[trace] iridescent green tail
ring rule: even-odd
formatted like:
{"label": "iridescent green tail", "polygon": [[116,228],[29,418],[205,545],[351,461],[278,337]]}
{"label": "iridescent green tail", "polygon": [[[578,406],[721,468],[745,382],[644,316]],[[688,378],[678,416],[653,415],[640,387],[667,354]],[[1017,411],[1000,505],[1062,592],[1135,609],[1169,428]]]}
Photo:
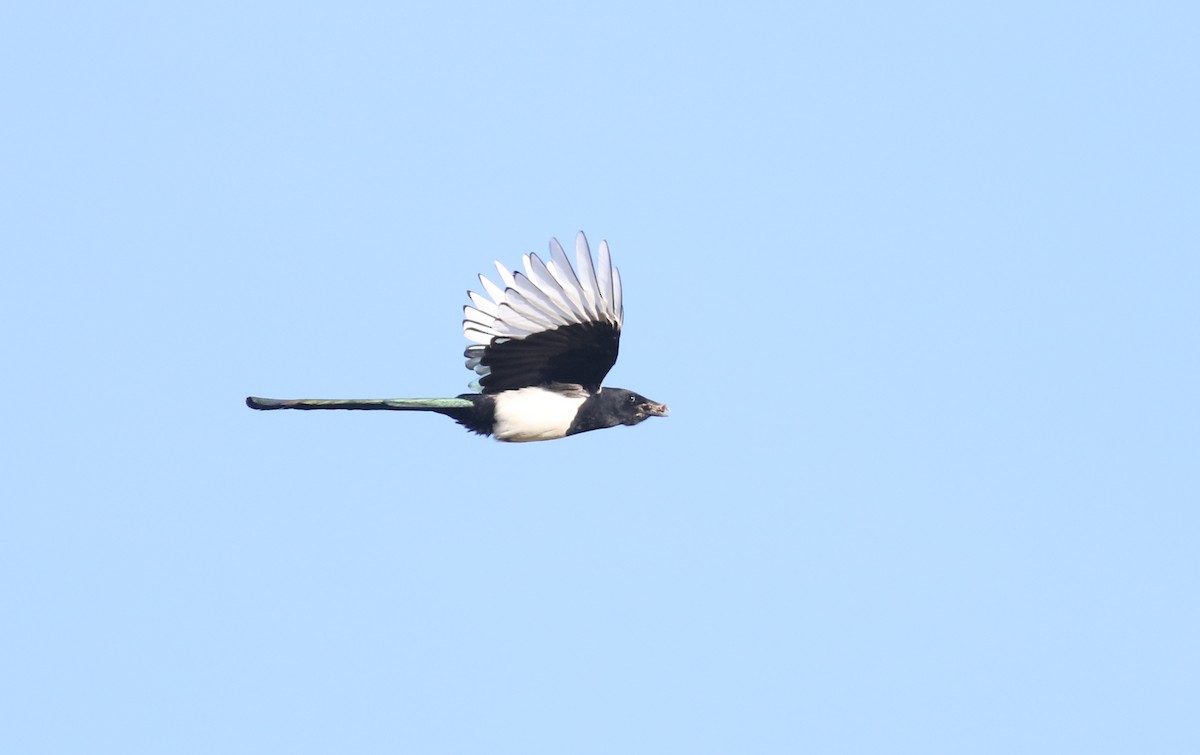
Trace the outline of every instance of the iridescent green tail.
{"label": "iridescent green tail", "polygon": [[432,411],[453,416],[459,413],[454,410],[469,409],[474,405],[472,401],[464,398],[390,399],[298,399],[290,400],[254,397],[247,397],[246,404],[251,408],[261,410],[290,409],[307,410],[339,409],[346,410]]}

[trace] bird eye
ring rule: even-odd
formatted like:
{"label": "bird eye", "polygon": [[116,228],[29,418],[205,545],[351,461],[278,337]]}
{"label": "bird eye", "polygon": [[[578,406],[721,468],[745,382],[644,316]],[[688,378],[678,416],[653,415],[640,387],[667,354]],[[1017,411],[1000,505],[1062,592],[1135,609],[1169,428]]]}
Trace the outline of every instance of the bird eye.
{"label": "bird eye", "polygon": [[634,404],[638,401],[637,400],[636,396],[632,395],[628,396],[629,403]]}

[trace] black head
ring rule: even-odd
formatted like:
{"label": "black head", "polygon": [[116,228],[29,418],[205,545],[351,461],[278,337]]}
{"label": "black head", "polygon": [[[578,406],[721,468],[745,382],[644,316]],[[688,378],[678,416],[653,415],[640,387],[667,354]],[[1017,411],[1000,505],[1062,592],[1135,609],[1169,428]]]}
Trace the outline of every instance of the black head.
{"label": "black head", "polygon": [[568,434],[621,425],[635,425],[652,416],[666,416],[669,409],[665,405],[655,402],[637,393],[623,389],[604,387],[598,393],[591,395],[580,409]]}
{"label": "black head", "polygon": [[622,389],[606,388],[602,390],[601,395],[610,393],[615,395],[617,408],[615,413],[621,417],[620,424],[635,425],[652,416],[662,417],[667,415],[669,409],[666,405],[655,402],[635,392]]}

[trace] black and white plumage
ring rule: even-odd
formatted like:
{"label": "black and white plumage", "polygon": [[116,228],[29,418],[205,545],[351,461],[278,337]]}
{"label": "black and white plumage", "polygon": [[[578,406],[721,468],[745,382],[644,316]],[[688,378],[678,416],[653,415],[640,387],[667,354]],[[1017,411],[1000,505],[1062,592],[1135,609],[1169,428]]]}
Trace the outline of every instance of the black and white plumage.
{"label": "black and white plumage", "polygon": [[439,399],[309,399],[285,400],[250,397],[245,402],[254,409],[334,409],[430,411],[449,416],[472,431],[504,441],[552,440],[591,430],[638,423],[652,416],[666,416],[667,407],[629,390],[600,386],[617,359],[623,319],[622,283],[617,268],[613,267],[607,242],[600,243],[598,264],[594,264],[584,233],[577,235],[574,267],[557,239],[551,239],[549,259],[544,261],[535,254],[523,255],[523,271],[512,272],[496,261],[499,284],[482,275],[478,276],[484,293],[469,291],[470,304],[464,307],[463,332],[472,343],[465,351],[466,366],[478,375],[471,387],[479,392]]}

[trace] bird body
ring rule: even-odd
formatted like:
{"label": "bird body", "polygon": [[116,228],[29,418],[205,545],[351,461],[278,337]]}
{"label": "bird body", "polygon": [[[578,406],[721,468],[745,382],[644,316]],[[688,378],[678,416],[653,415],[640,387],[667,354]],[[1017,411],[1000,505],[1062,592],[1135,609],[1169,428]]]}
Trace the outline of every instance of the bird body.
{"label": "bird body", "polygon": [[471,387],[480,391],[451,398],[413,399],[268,399],[248,396],[246,404],[255,409],[432,411],[452,418],[471,431],[503,441],[520,442],[557,439],[595,429],[636,424],[651,416],[666,416],[667,407],[629,390],[600,386],[603,379],[616,361],[623,318],[623,296],[619,271],[612,265],[607,242],[601,242],[599,266],[594,265],[586,239],[581,231],[576,240],[576,263],[573,268],[556,239],[550,241],[550,259],[544,262],[535,254],[523,255],[524,272],[513,272],[496,262],[501,286],[481,275],[479,280],[487,296],[469,290],[470,305],[464,307],[463,334],[473,343],[465,350],[466,366],[478,375]]}

